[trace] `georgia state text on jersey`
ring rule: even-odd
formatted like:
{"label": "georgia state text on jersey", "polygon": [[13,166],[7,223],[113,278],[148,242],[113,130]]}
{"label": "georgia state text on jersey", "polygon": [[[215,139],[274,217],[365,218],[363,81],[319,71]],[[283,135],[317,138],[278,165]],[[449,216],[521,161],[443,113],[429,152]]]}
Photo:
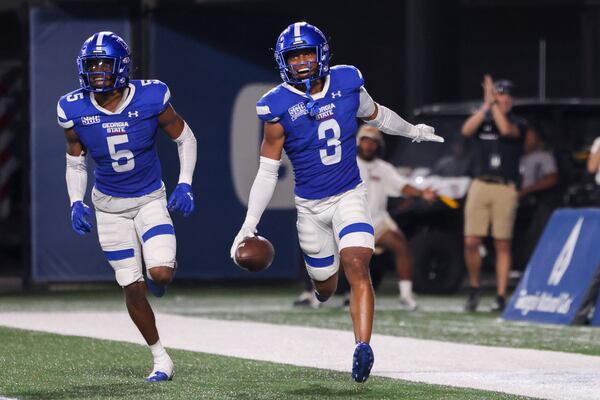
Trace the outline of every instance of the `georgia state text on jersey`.
{"label": "georgia state text on jersey", "polygon": [[300,197],[307,199],[319,199],[342,193],[355,187],[361,182],[360,175],[356,162],[356,146],[355,133],[357,129],[356,115],[359,105],[359,90],[364,83],[361,73],[354,66],[338,65],[330,69],[330,73],[326,76],[323,89],[320,93],[311,95],[316,102],[316,114],[312,117],[307,108],[308,98],[306,94],[284,82],[265,94],[257,103],[257,115],[264,122],[280,122],[285,130],[284,150],[292,163],[295,175],[295,193]]}
{"label": "georgia state text on jersey", "polygon": [[114,112],[105,109],[98,105],[92,94],[81,89],[72,92],[61,97],[57,105],[58,123],[62,128],[74,128],[86,151],[90,153],[96,164],[95,174],[97,190],[105,194],[118,197],[139,197],[159,189],[162,185],[160,164],[155,143],[155,138],[158,127],[158,116],[169,105],[170,93],[167,85],[158,80],[131,80],[120,104]]}

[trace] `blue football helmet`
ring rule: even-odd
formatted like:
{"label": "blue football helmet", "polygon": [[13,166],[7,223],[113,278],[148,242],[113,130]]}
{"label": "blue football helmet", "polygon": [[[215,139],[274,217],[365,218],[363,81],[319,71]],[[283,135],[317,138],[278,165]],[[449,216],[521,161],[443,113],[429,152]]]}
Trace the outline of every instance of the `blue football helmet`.
{"label": "blue football helmet", "polygon": [[[92,92],[106,92],[127,86],[129,82],[131,67],[131,58],[129,48],[126,42],[120,37],[112,32],[106,31],[95,33],[84,42],[77,60],[80,85],[84,90]],[[111,79],[115,81],[108,85],[107,84]],[[95,80],[98,85],[93,85]]]}
{"label": "blue football helmet", "polygon": [[[288,26],[278,37],[274,51],[274,56],[278,66],[281,78],[285,82],[293,84],[307,83],[325,77],[329,72],[329,67],[330,53],[328,41],[322,32],[316,27],[306,22],[297,22]],[[302,79],[295,77],[291,66],[287,63],[286,54],[301,49],[314,49],[317,57],[318,72],[312,75],[307,79]],[[307,63],[310,70],[311,63]]]}

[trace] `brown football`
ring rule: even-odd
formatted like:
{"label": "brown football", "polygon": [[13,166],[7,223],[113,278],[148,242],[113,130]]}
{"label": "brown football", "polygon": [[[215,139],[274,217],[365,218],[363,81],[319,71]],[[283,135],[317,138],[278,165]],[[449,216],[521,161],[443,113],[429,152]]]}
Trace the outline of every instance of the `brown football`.
{"label": "brown football", "polygon": [[236,250],[235,257],[236,264],[246,271],[253,272],[259,272],[268,268],[271,264],[274,258],[275,252],[273,246],[266,238],[259,236],[245,238],[238,246]]}

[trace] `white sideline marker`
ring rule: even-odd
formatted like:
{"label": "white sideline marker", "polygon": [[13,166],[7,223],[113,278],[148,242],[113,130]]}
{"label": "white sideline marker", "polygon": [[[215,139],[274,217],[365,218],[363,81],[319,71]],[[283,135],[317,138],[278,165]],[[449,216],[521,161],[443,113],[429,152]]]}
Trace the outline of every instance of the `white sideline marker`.
{"label": "white sideline marker", "polygon": [[[600,392],[600,357],[561,352],[474,345],[382,335],[373,335],[371,343],[376,355],[372,375],[419,382],[477,389],[550,399],[570,399],[587,400],[597,399]],[[265,361],[346,372],[350,383],[350,371],[354,339],[352,332],[335,330],[240,321],[225,321],[158,313],[156,317],[162,343],[167,347]],[[143,344],[143,339],[125,312],[30,312],[0,313],[0,325],[31,330]]]}

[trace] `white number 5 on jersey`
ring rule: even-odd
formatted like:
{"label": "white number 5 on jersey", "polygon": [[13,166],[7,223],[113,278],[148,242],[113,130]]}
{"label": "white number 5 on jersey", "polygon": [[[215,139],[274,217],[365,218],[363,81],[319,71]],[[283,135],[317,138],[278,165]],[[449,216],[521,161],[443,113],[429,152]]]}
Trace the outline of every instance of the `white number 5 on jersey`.
{"label": "white number 5 on jersey", "polygon": [[[330,165],[335,164],[341,161],[342,149],[340,140],[341,130],[339,125],[336,120],[330,119],[322,122],[318,127],[318,135],[319,139],[326,139],[326,132],[331,129],[333,132],[333,137],[327,140],[327,148],[319,150],[321,160],[324,165]],[[334,152],[330,155],[327,150],[333,148]]]}
{"label": "white number 5 on jersey", "polygon": [[79,93],[72,94],[66,97],[66,99],[68,102],[72,102],[83,99],[83,93],[79,92]]}
{"label": "white number 5 on jersey", "polygon": [[[126,134],[122,134],[120,135],[108,136],[107,141],[110,155],[113,160],[112,165],[113,169],[117,172],[126,172],[132,170],[135,166],[134,156],[132,152],[128,150],[116,150],[116,145],[122,144],[128,142],[128,138]],[[119,164],[118,160],[126,159],[127,160],[125,164]]]}

